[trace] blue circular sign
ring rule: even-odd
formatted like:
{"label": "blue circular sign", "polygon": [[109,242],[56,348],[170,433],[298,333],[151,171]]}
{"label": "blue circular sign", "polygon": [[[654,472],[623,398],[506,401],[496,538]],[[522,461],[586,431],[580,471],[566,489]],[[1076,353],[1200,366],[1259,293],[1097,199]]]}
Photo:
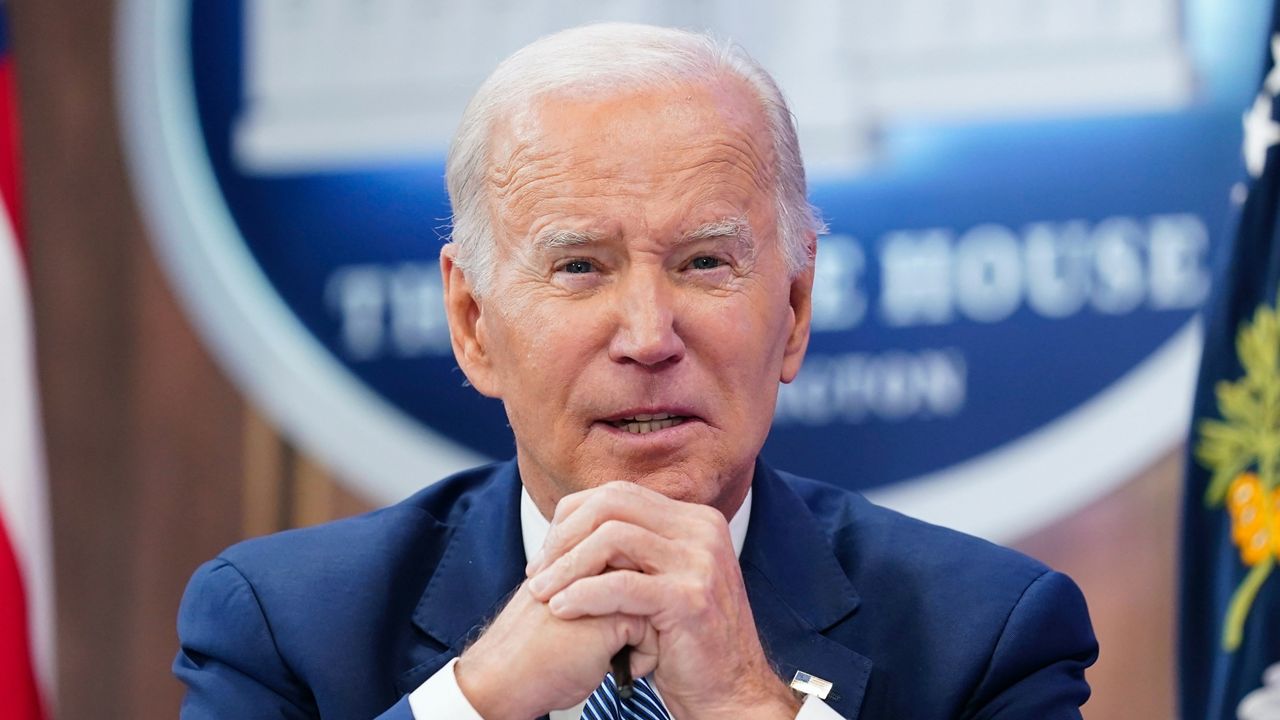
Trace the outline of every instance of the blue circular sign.
{"label": "blue circular sign", "polygon": [[731,3],[655,2],[566,9],[563,3],[459,4],[353,0],[313,3],[254,0],[129,1],[122,6],[120,84],[131,160],[159,250],[198,323],[237,378],[298,441],[375,499],[394,499],[459,468],[515,452],[503,408],[466,387],[450,350],[436,259],[451,216],[443,185],[443,153],[469,94],[501,58],[547,31],[609,17],[715,29],[736,39],[775,73],[797,114],[813,199],[831,226],[818,251],[813,340],[801,376],[782,389],[765,457],[787,469],[861,490],[915,514],[987,536],[1014,537],[1085,503],[1150,461],[1184,435],[1197,347],[1192,319],[1206,293],[1239,167],[1240,115],[1253,89],[1265,25],[1260,9],[1200,2],[1042,3],[1012,18],[996,3],[956,3],[957,14],[927,12],[926,3],[761,2],[748,19]]}

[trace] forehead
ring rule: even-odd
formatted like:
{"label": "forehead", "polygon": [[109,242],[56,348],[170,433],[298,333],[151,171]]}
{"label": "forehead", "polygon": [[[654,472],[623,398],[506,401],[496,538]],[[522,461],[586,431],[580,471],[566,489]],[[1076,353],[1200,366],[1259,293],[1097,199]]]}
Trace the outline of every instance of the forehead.
{"label": "forehead", "polygon": [[530,106],[500,121],[492,133],[489,184],[502,220],[511,221],[514,215],[587,211],[593,202],[654,201],[669,206],[713,202],[744,207],[767,195],[772,182],[772,147],[760,103],[742,80],[729,79],[597,94],[561,92],[538,97]]}

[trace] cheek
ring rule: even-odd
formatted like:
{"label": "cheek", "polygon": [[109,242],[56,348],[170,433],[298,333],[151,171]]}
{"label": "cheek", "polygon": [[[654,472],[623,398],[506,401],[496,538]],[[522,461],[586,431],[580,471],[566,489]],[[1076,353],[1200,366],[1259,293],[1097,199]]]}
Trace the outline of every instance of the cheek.
{"label": "cheek", "polygon": [[600,316],[550,299],[536,299],[525,303],[510,303],[502,315],[499,329],[495,329],[496,347],[500,349],[501,359],[498,363],[510,395],[523,395],[536,403],[540,397],[545,401],[548,395],[562,396],[570,390],[576,377],[589,361],[598,331],[590,320]]}
{"label": "cheek", "polygon": [[696,342],[715,363],[711,367],[734,368],[734,375],[767,373],[779,369],[787,328],[786,318],[781,316],[777,305],[737,298],[737,302],[704,303],[689,313],[686,333],[696,337]]}

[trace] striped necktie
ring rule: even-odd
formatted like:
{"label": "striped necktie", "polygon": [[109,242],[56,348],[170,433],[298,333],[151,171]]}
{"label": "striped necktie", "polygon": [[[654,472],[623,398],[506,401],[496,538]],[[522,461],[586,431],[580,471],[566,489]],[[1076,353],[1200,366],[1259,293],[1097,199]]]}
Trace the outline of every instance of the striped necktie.
{"label": "striped necktie", "polygon": [[635,679],[633,696],[625,701],[619,697],[615,681],[611,673],[606,675],[604,681],[588,699],[581,716],[582,720],[672,720],[670,715],[647,680],[640,678]]}

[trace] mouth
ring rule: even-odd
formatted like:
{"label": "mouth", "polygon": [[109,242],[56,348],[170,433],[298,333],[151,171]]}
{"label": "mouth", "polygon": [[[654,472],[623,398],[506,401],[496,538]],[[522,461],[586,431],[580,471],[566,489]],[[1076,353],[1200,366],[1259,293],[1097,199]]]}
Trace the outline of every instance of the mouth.
{"label": "mouth", "polygon": [[677,426],[693,419],[691,416],[685,416],[668,413],[638,413],[630,416],[607,420],[605,422],[613,427],[625,432],[635,434],[645,434],[662,430]]}

